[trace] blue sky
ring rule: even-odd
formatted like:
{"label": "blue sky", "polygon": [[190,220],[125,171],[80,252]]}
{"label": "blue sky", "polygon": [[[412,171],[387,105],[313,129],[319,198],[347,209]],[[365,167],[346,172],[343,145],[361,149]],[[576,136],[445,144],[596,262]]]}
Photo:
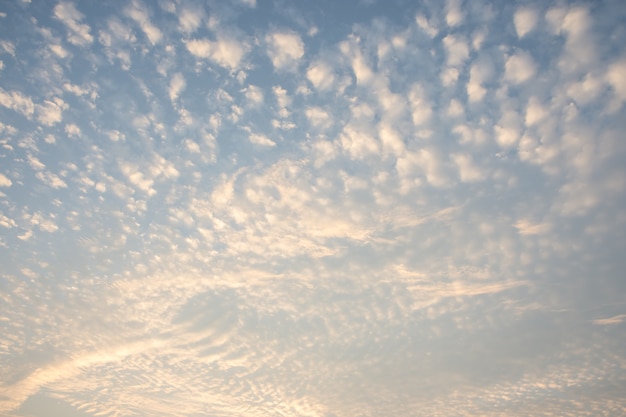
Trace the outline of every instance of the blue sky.
{"label": "blue sky", "polygon": [[626,234],[626,31],[624,2],[387,1],[301,2],[287,0],[40,2],[12,1],[0,6],[0,416],[191,416],[372,417],[399,416],[623,416],[626,412]]}

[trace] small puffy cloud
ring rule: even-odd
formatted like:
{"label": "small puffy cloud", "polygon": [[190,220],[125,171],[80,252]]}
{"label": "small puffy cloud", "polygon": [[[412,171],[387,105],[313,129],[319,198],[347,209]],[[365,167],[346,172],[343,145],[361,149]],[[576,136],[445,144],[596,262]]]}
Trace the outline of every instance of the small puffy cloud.
{"label": "small puffy cloud", "polygon": [[204,12],[201,8],[197,7],[184,7],[178,16],[179,22],[179,27],[182,32],[189,34],[195,32],[200,26],[204,17]]}
{"label": "small puffy cloud", "polygon": [[550,9],[546,14],[546,19],[555,34],[564,35],[566,38],[564,50],[559,60],[559,66],[562,71],[570,73],[574,73],[584,71],[594,66],[597,61],[597,49],[592,32],[593,20],[587,7],[583,6],[574,6],[570,8],[558,7]]}
{"label": "small puffy cloud", "polygon": [[527,126],[531,126],[536,124],[542,120],[548,115],[548,111],[546,109],[539,100],[539,99],[535,97],[530,97],[529,101],[526,109],[525,122]]}
{"label": "small puffy cloud", "polygon": [[465,111],[465,110],[463,106],[459,100],[455,99],[451,99],[447,112],[448,116],[453,117],[459,117],[464,115]]}
{"label": "small puffy cloud", "polygon": [[197,57],[210,59],[226,69],[233,70],[238,68],[247,51],[247,46],[243,43],[231,38],[218,38],[217,42],[206,39],[192,40],[186,42],[186,47],[189,52]]}
{"label": "small puffy cloud", "polygon": [[57,175],[51,172],[47,171],[40,171],[34,176],[52,188],[58,189],[61,188],[66,188],[67,184]]}
{"label": "small puffy cloud", "polygon": [[93,37],[90,33],[90,28],[87,24],[81,23],[84,16],[75,7],[73,3],[67,2],[61,2],[55,6],[53,11],[54,17],[62,22],[68,28],[68,41],[73,44],[79,46],[87,46],[93,42]]}
{"label": "small puffy cloud", "polygon": [[457,26],[463,22],[464,16],[461,10],[460,0],[448,0],[446,6],[446,14],[445,19],[448,26],[452,27]]}
{"label": "small puffy cloud", "polygon": [[156,194],[156,191],[153,187],[154,181],[152,178],[148,178],[137,165],[131,163],[125,162],[120,163],[120,168],[121,172],[125,175],[129,182],[137,188],[135,189],[141,190],[149,196]]}
{"label": "small puffy cloud", "polygon": [[608,68],[606,75],[606,79],[613,89],[615,93],[621,101],[626,101],[626,59],[623,58],[611,64]]}
{"label": "small puffy cloud", "polygon": [[[595,100],[600,94],[604,87],[602,80],[598,77],[596,77],[591,74],[587,74],[582,81],[571,83],[567,88],[567,92],[568,96],[575,100],[580,105],[585,105]],[[626,78],[623,74],[622,73],[622,78]]]}
{"label": "small puffy cloud", "polygon": [[0,187],[9,187],[12,185],[12,181],[7,177],[4,174],[0,173]]}
{"label": "small puffy cloud", "polygon": [[252,133],[249,135],[249,139],[251,143],[262,146],[273,147],[277,144],[265,135],[258,133]]}
{"label": "small puffy cloud", "polygon": [[363,159],[372,155],[376,155],[380,153],[380,147],[378,141],[367,133],[359,130],[354,126],[348,125],[343,131],[339,138],[343,149],[352,159]]}
{"label": "small puffy cloud", "polygon": [[387,124],[381,124],[379,131],[379,137],[382,143],[383,151],[387,154],[394,155],[396,158],[399,157],[405,153],[406,149],[404,142],[401,136],[398,131],[391,126]]}
{"label": "small puffy cloud", "polygon": [[519,38],[523,37],[534,29],[537,23],[538,19],[538,15],[537,11],[531,8],[527,7],[521,7],[515,12],[514,17],[514,23],[517,34]]}
{"label": "small puffy cloud", "polygon": [[30,97],[24,95],[18,91],[12,91],[8,92],[0,87],[0,105],[13,110],[23,115],[28,118],[32,116],[35,110],[35,106]]}
{"label": "small puffy cloud", "polygon": [[440,75],[440,79],[442,84],[446,87],[451,87],[455,85],[457,81],[459,76],[459,72],[458,69],[450,67],[443,70]]}
{"label": "small puffy cloud", "polygon": [[322,129],[327,129],[332,123],[330,115],[323,109],[319,107],[310,107],[306,109],[306,115],[309,122],[312,126]]}
{"label": "small puffy cloud", "polygon": [[264,100],[264,96],[263,91],[260,87],[253,85],[249,85],[244,91],[247,101],[251,107],[257,107],[262,104],[263,104]]}
{"label": "small puffy cloud", "polygon": [[515,224],[515,228],[517,229],[519,234],[524,235],[533,235],[544,234],[551,230],[551,225],[548,223],[535,223],[529,220],[520,220]]}
{"label": "small puffy cloud", "polygon": [[448,65],[454,67],[461,66],[467,59],[469,55],[469,48],[466,40],[459,36],[452,35],[448,35],[443,39],[443,43],[448,55]]}
{"label": "small puffy cloud", "polygon": [[507,58],[505,65],[505,73],[504,78],[508,81],[517,84],[523,83],[535,75],[537,68],[533,59],[528,53],[521,51]]}
{"label": "small puffy cloud", "polygon": [[484,174],[480,168],[476,166],[471,155],[465,154],[456,154],[452,155],[452,159],[457,167],[459,174],[459,176],[462,182],[474,182],[482,180],[484,178]]}
{"label": "small puffy cloud", "polygon": [[158,27],[151,23],[148,11],[145,6],[138,0],[133,0],[131,4],[125,10],[125,14],[136,22],[140,27],[152,45],[159,43],[162,37],[162,34]]}
{"label": "small puffy cloud", "polygon": [[411,87],[408,95],[408,99],[411,109],[411,114],[413,122],[417,127],[428,123],[432,116],[432,105],[426,96],[424,89],[421,85],[416,84]]}
{"label": "small puffy cloud", "polygon": [[171,101],[173,102],[177,100],[180,94],[186,87],[186,81],[184,77],[181,73],[176,73],[170,81],[169,90],[169,96]]}
{"label": "small puffy cloud", "polygon": [[294,69],[304,54],[304,44],[299,35],[292,32],[276,32],[266,35],[267,52],[276,70]]}
{"label": "small puffy cloud", "polygon": [[504,112],[494,129],[497,143],[503,148],[509,148],[515,146],[520,136],[520,118],[516,111],[509,110]]}
{"label": "small puffy cloud", "polygon": [[81,130],[76,124],[70,123],[65,126],[65,132],[71,137],[76,137],[80,136],[81,132]]}
{"label": "small puffy cloud", "polygon": [[473,102],[482,100],[487,91],[483,84],[485,82],[490,80],[493,76],[493,66],[490,60],[483,58],[476,61],[471,67],[469,80],[467,86],[467,92],[469,101]]}
{"label": "small puffy cloud", "polygon": [[307,71],[307,76],[308,80],[312,83],[315,88],[319,90],[327,90],[333,85],[335,78],[332,68],[328,64],[324,62],[319,61],[311,64]]}
{"label": "small puffy cloud", "polygon": [[64,101],[59,98],[56,98],[52,100],[47,100],[42,104],[37,106],[37,119],[45,125],[50,126],[60,122],[62,119],[62,114],[63,110],[67,109],[68,105]]}
{"label": "small puffy cloud", "polygon": [[437,27],[436,26],[431,24],[425,16],[421,14],[418,14],[415,19],[416,23],[420,29],[430,37],[433,38],[437,35],[438,31]]}

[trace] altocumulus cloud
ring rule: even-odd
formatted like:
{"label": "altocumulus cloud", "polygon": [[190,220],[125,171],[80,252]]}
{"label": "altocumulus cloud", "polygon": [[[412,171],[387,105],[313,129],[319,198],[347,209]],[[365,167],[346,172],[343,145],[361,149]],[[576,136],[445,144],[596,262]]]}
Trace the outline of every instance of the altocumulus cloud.
{"label": "altocumulus cloud", "polygon": [[618,2],[408,2],[214,2],[4,2],[0,7],[0,381],[0,414],[8,416],[282,416],[286,417],[475,416],[621,416],[626,414],[625,298],[626,146],[622,139],[626,124],[626,53],[622,26],[626,11]]}

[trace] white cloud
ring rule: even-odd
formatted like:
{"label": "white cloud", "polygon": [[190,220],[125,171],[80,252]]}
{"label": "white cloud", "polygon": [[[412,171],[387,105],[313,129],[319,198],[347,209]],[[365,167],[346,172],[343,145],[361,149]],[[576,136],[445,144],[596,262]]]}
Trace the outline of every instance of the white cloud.
{"label": "white cloud", "polygon": [[482,84],[492,79],[494,75],[493,66],[491,62],[486,58],[481,58],[483,59],[476,60],[471,67],[469,80],[467,86],[467,92],[470,103],[482,100],[488,90]]}
{"label": "white cloud", "polygon": [[276,143],[272,140],[263,134],[259,133],[252,133],[249,135],[249,139],[251,143],[262,146],[272,147],[276,146]]}
{"label": "white cloud", "polygon": [[380,148],[379,144],[374,137],[363,131],[361,131],[355,126],[347,125],[339,137],[339,140],[344,151],[353,159],[364,159],[370,156],[379,155],[380,153]]}
{"label": "white cloud", "polygon": [[517,34],[519,38],[523,38],[527,34],[531,32],[536,26],[538,19],[538,14],[536,10],[532,8],[526,7],[521,7],[514,13],[514,23]]}
{"label": "white cloud", "polygon": [[460,66],[466,61],[469,56],[469,49],[466,40],[460,36],[454,35],[447,35],[442,41],[447,52],[448,58],[447,62],[449,66],[456,67]]}
{"label": "white cloud", "polygon": [[623,75],[626,74],[626,59],[622,59],[612,63],[608,68],[606,74],[606,78],[608,82],[612,87],[615,93],[619,98],[622,102],[626,102],[626,77]]}
{"label": "white cloud", "polygon": [[12,181],[7,177],[4,174],[0,173],[0,187],[9,187],[12,185]]}
{"label": "white cloud", "polygon": [[186,86],[186,81],[184,77],[181,73],[176,73],[170,81],[169,90],[169,96],[171,101],[174,102],[177,100],[181,92],[185,90]]}
{"label": "white cloud", "polygon": [[607,325],[614,325],[623,323],[626,319],[626,314],[622,314],[611,317],[602,319],[597,319],[593,320],[593,324],[598,325],[606,326]]}
{"label": "white cloud", "polygon": [[580,105],[585,105],[590,103],[596,99],[600,94],[604,87],[602,80],[598,77],[591,74],[587,74],[582,81],[574,82],[567,86],[567,92],[568,96],[575,100]]}
{"label": "white cloud", "polygon": [[305,113],[310,124],[315,127],[324,130],[329,128],[332,124],[332,120],[329,114],[325,110],[320,107],[313,106],[306,109]]}
{"label": "white cloud", "polygon": [[429,22],[427,18],[423,15],[422,14],[418,14],[415,19],[417,24],[423,32],[424,31],[429,37],[433,38],[437,35],[438,31],[437,27]]}
{"label": "white cloud", "polygon": [[178,16],[180,30],[186,34],[194,33],[200,26],[204,18],[204,12],[202,8],[198,7],[184,7]]}
{"label": "white cloud", "polygon": [[256,1],[257,0],[237,0],[239,3],[251,8],[255,8],[257,4]]}
{"label": "white cloud", "polygon": [[264,96],[263,91],[260,87],[253,85],[249,85],[244,91],[246,98],[248,102],[251,107],[257,107],[263,104],[264,100]]}
{"label": "white cloud", "polygon": [[475,182],[484,179],[484,174],[480,168],[474,163],[471,155],[467,154],[452,154],[452,159],[456,165],[459,173],[459,176],[462,182]]}
{"label": "white cloud", "polygon": [[458,99],[451,99],[449,105],[447,113],[449,117],[460,117],[464,115],[465,114],[465,110],[463,106]]}
{"label": "white cloud", "polygon": [[390,125],[381,123],[378,133],[381,141],[383,150],[385,154],[390,154],[397,158],[402,156],[406,151],[404,142],[399,132]]}
{"label": "white cloud", "polygon": [[316,89],[324,91],[329,89],[333,85],[335,78],[332,67],[325,63],[326,62],[318,61],[311,64],[308,69],[306,74],[308,79],[313,85]]}
{"label": "white cloud", "polygon": [[12,91],[8,92],[0,87],[0,105],[1,105],[22,114],[23,115],[28,118],[33,115],[35,108],[31,98],[22,94],[21,92],[17,91]]}
{"label": "white cloud", "polygon": [[592,67],[597,60],[597,50],[591,30],[593,21],[586,6],[576,5],[569,8],[555,7],[549,10],[546,14],[546,19],[556,34],[564,34],[566,37],[565,48],[559,60],[559,68],[565,73],[575,73],[585,71]]}
{"label": "white cloud", "polygon": [[408,97],[411,108],[411,114],[413,122],[415,126],[421,126],[427,124],[430,120],[432,116],[432,107],[433,107],[427,98],[423,87],[417,84],[412,86],[408,93]]}
{"label": "white cloud", "polygon": [[217,42],[206,39],[196,40],[190,40],[185,42],[187,50],[194,55],[200,58],[208,58],[227,69],[234,70],[238,68],[247,51],[247,46],[241,42],[231,38],[218,38]]}
{"label": "white cloud", "polygon": [[81,129],[76,124],[72,123],[67,123],[69,124],[66,124],[64,129],[66,133],[67,133],[69,137],[77,137],[81,135]]}
{"label": "white cloud", "polygon": [[532,235],[545,234],[551,230],[551,225],[548,223],[534,223],[528,220],[519,220],[515,225],[515,227],[521,235]]}
{"label": "white cloud", "polygon": [[295,70],[304,54],[304,44],[298,34],[294,32],[274,32],[267,35],[265,39],[267,46],[267,52],[273,64],[275,69],[280,70]]}
{"label": "white cloud", "polygon": [[37,119],[42,123],[47,126],[51,126],[62,121],[62,114],[64,110],[68,108],[68,106],[62,99],[58,98],[54,98],[53,100],[47,100],[42,104],[37,106]]}
{"label": "white cloud", "polygon": [[36,175],[37,178],[49,186],[56,189],[63,188],[67,188],[66,182],[62,180],[59,176],[51,172],[47,171],[39,171]]}
{"label": "white cloud", "polygon": [[464,18],[461,8],[460,0],[447,0],[446,7],[446,23],[452,27],[457,26],[463,22]]}
{"label": "white cloud", "polygon": [[526,109],[525,122],[527,126],[532,126],[543,120],[548,114],[548,112],[539,100],[539,99],[534,96],[530,98]]}
{"label": "white cloud", "polygon": [[74,4],[67,2],[59,2],[54,8],[54,17],[64,23],[68,29],[68,41],[73,44],[79,46],[87,46],[93,42],[93,38],[90,32],[90,27],[86,24],[80,23],[84,16],[75,8]]}
{"label": "white cloud", "polygon": [[138,0],[132,0],[132,3],[125,8],[124,13],[138,24],[152,45],[159,43],[162,37],[160,29],[151,23],[148,11],[143,3]]}
{"label": "white cloud", "polygon": [[494,128],[497,143],[503,148],[509,148],[515,146],[520,136],[520,119],[518,113],[511,110],[507,110],[502,115],[498,123]]}
{"label": "white cloud", "polygon": [[459,72],[458,69],[449,67],[442,71],[440,75],[441,83],[446,87],[451,87],[455,85],[457,81],[459,76]]}
{"label": "white cloud", "polygon": [[520,51],[506,59],[505,67],[505,74],[504,76],[505,80],[518,84],[524,83],[534,76],[536,72],[536,65],[532,57],[526,52]]}

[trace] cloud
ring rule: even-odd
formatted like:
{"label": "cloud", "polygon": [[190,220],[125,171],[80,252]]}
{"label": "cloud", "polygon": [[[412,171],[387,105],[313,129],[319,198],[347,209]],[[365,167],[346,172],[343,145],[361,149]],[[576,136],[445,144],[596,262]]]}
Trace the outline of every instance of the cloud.
{"label": "cloud", "polygon": [[480,168],[476,166],[471,155],[461,154],[452,155],[452,159],[456,165],[458,169],[460,178],[462,182],[475,182],[484,179],[484,174]]}
{"label": "cloud", "polygon": [[313,85],[316,89],[324,91],[332,87],[335,80],[335,76],[333,70],[331,66],[322,61],[318,61],[311,64],[306,72],[307,78]]}
{"label": "cloud", "polygon": [[626,69],[626,59],[622,59],[611,63],[607,70],[606,75],[606,79],[613,89],[615,93],[622,102],[626,102],[626,81],[623,76],[624,72]]}
{"label": "cloud", "polygon": [[454,35],[447,35],[442,41],[447,52],[448,58],[447,62],[449,66],[456,67],[460,66],[466,61],[469,56],[469,49],[466,41],[462,37]]}
{"label": "cloud", "polygon": [[461,10],[461,4],[460,0],[447,0],[446,5],[446,14],[445,19],[448,26],[452,27],[460,25],[464,21],[464,16]]}
{"label": "cloud", "polygon": [[8,92],[1,88],[0,89],[0,105],[13,110],[29,118],[33,115],[35,108],[31,98],[22,94],[21,92],[17,91],[12,91]]}
{"label": "cloud", "polygon": [[170,81],[169,90],[169,96],[171,101],[174,102],[179,98],[181,92],[185,91],[186,85],[186,81],[184,77],[181,73],[177,73],[173,75]]}
{"label": "cloud", "polygon": [[132,0],[131,4],[124,9],[124,14],[136,22],[142,30],[152,45],[159,43],[163,36],[159,28],[153,24],[150,20],[149,12],[143,3],[138,0]]}
{"label": "cloud", "polygon": [[525,122],[527,126],[532,126],[545,119],[548,115],[548,111],[542,104],[537,97],[534,96],[529,99],[528,104],[526,109]]}
{"label": "cloud", "polygon": [[62,99],[58,98],[54,98],[53,100],[47,100],[42,104],[37,106],[37,119],[42,123],[47,126],[51,126],[62,121],[62,115],[63,111],[69,107]]}
{"label": "cloud", "polygon": [[231,38],[218,38],[217,42],[206,39],[190,40],[185,42],[186,47],[189,52],[197,57],[211,59],[219,65],[230,70],[234,70],[238,68],[247,51],[247,46],[241,42]]}
{"label": "cloud", "polygon": [[520,51],[507,58],[505,65],[505,70],[504,79],[513,83],[518,84],[524,83],[533,77],[537,70],[536,64],[531,56],[526,52]]}
{"label": "cloud", "polygon": [[517,35],[520,39],[530,32],[536,27],[538,19],[538,14],[536,10],[532,8],[526,7],[521,7],[514,13],[514,23]]}
{"label": "cloud", "polygon": [[300,60],[304,54],[304,44],[298,34],[294,32],[284,32],[278,31],[266,35],[265,39],[267,46],[267,53],[271,60],[273,65],[276,70],[293,70],[297,67]]}
{"label": "cloud", "polygon": [[62,22],[68,29],[68,41],[75,45],[85,47],[89,45],[93,42],[93,37],[90,33],[90,27],[86,24],[80,22],[84,19],[84,15],[78,11],[72,3],[68,2],[59,2],[54,8],[54,17]]}
{"label": "cloud", "polygon": [[12,185],[12,181],[6,176],[5,175],[0,173],[0,187],[9,187]]}
{"label": "cloud", "polygon": [[276,143],[263,134],[256,133],[252,133],[249,135],[249,139],[251,143],[262,146],[272,147],[276,146]]}
{"label": "cloud", "polygon": [[183,7],[178,16],[180,30],[186,34],[190,34],[196,31],[200,26],[204,18],[204,10],[200,7]]}
{"label": "cloud", "polygon": [[474,62],[470,70],[470,75],[467,87],[467,93],[470,102],[474,102],[481,101],[487,93],[487,89],[484,87],[484,83],[493,79],[494,74],[493,65],[488,58],[484,57],[475,61]]}
{"label": "cloud", "polygon": [[431,24],[425,16],[421,14],[417,14],[415,19],[418,26],[425,33],[431,38],[433,38],[437,35],[438,31],[437,27],[436,26]]}
{"label": "cloud", "polygon": [[319,107],[311,107],[306,109],[305,113],[308,120],[311,125],[317,128],[324,130],[329,128],[332,124],[332,119],[328,112],[323,109]]}
{"label": "cloud", "polygon": [[257,107],[263,104],[264,100],[264,96],[263,91],[260,87],[253,85],[249,85],[244,91],[247,100],[251,107]]}
{"label": "cloud", "polygon": [[601,319],[597,319],[593,320],[593,324],[603,326],[620,324],[626,321],[626,314],[621,314],[612,317]]}

